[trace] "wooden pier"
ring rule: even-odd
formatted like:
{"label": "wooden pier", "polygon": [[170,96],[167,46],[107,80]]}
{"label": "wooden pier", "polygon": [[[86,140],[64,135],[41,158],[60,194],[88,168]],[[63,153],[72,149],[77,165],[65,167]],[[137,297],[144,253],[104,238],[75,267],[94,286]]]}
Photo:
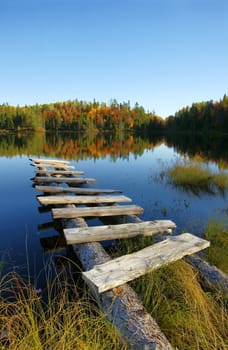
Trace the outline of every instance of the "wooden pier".
{"label": "wooden pier", "polygon": [[[53,219],[62,219],[64,226],[64,233],[67,244],[71,245],[82,264],[83,269],[82,274],[84,279],[105,311],[107,316],[118,329],[133,350],[152,349],[172,350],[171,346],[154,319],[146,312],[137,295],[126,283],[142,275],[169,263],[193,254],[210,246],[209,242],[187,232],[177,236],[169,236],[177,225],[169,220],[159,220],[143,222],[137,215],[143,214],[143,208],[136,205],[124,204],[131,202],[130,198],[119,194],[121,190],[85,188],[79,185],[95,182],[97,180],[79,177],[85,173],[81,170],[75,171],[68,161],[44,159],[31,159],[34,166],[38,167],[34,180],[36,190],[45,194],[37,197],[39,204],[53,206],[52,211]],[[164,233],[169,234],[168,238],[143,249],[135,253],[125,255],[112,260],[99,242],[106,240],[121,239],[138,236],[151,236]],[[89,227],[85,221],[87,217],[104,217],[104,216],[112,218],[117,217],[130,217],[133,222]],[[58,184],[74,185],[76,187],[60,187]],[[47,187],[40,184],[51,184]]]}

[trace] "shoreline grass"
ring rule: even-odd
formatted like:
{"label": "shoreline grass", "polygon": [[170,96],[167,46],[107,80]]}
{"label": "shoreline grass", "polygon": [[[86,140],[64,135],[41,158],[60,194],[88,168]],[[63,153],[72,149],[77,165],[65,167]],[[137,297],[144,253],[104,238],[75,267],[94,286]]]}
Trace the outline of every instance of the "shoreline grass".
{"label": "shoreline grass", "polygon": [[183,260],[177,262],[145,276],[140,280],[134,282],[133,286],[143,299],[144,305],[158,323],[162,330],[170,341],[172,345],[178,349],[185,350],[226,350],[228,342],[227,324],[228,320],[226,305],[226,299],[221,296],[220,293],[213,295],[204,291],[199,283],[197,271],[185,261]]}
{"label": "shoreline grass", "polygon": [[[26,283],[17,273],[9,273],[0,277],[0,339],[0,349],[25,350],[41,350],[45,349],[60,350],[72,349],[85,350],[128,350],[128,346],[121,338],[117,330],[107,320],[103,312],[99,309],[97,304],[90,296],[86,286],[82,284],[82,280],[72,272],[72,266],[68,260],[54,279],[49,271],[46,267],[47,285],[46,298],[42,298],[31,283],[31,278]],[[142,300],[145,307],[156,321],[174,348],[181,350],[227,350],[228,338],[227,326],[228,322],[227,305],[227,297],[218,292],[205,291],[201,284],[198,272],[184,260],[180,260],[135,280],[131,284]],[[129,252],[152,243],[153,239],[149,237],[138,239],[137,237],[129,240],[123,240],[117,250],[118,256],[122,251]]]}
{"label": "shoreline grass", "polygon": [[204,168],[200,166],[190,162],[181,163],[177,162],[172,168],[168,169],[167,176],[168,174],[168,181],[176,187],[180,188],[186,191],[190,191],[196,194],[199,194],[199,192],[205,192],[209,193],[214,194],[216,190],[223,194],[228,187],[228,174],[224,172],[218,173],[211,172],[208,168]]}
{"label": "shoreline grass", "polygon": [[217,220],[212,220],[206,225],[205,232],[205,239],[209,240],[211,244],[209,248],[207,250],[205,256],[206,260],[220,269],[225,273],[228,274],[228,230],[225,223]]}
{"label": "shoreline grass", "polygon": [[[85,292],[83,296],[78,293],[79,287],[72,280],[70,284],[66,275],[57,278],[52,282],[47,282],[47,291],[48,296],[46,302],[38,295],[32,286],[25,283],[20,276],[14,273],[9,273],[1,278],[0,319],[0,349],[23,350],[41,350],[45,349],[60,350],[72,349],[89,350],[93,349],[96,350],[128,350],[127,346],[121,338],[115,328],[107,320],[104,314]],[[2,298],[2,294],[7,294],[7,298]]]}

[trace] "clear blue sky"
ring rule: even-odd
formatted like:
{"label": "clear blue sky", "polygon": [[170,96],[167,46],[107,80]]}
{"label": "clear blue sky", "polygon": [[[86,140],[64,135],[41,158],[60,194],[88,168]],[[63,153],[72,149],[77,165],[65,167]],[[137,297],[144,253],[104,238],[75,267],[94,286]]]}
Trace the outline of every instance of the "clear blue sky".
{"label": "clear blue sky", "polygon": [[228,0],[0,0],[0,36],[1,40],[0,65],[0,103],[7,102],[14,105],[18,105],[52,102],[73,99],[90,101],[94,100],[108,102],[115,98],[120,102],[130,100],[132,106],[137,102],[147,110],[154,110],[159,115],[166,117],[186,105],[190,105],[194,102],[208,100],[218,100],[228,93]]}

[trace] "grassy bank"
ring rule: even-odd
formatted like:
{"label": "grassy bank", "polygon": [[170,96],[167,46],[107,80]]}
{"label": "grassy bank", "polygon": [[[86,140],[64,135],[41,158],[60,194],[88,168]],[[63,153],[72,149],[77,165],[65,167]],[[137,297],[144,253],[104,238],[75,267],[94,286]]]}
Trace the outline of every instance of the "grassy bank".
{"label": "grassy bank", "polygon": [[[77,349],[82,350],[128,350],[127,346],[120,337],[117,331],[106,319],[103,313],[91,298],[86,287],[79,278],[77,274],[72,275],[70,267],[66,265],[55,279],[47,277],[47,288],[43,296],[36,291],[30,281],[26,283],[18,275],[11,273],[1,277],[0,286],[1,293],[0,304],[0,332],[2,339],[0,343],[0,349],[25,350],[29,349],[42,350],[50,349],[57,350]],[[227,350],[228,338],[227,326],[228,322],[227,307],[227,297],[218,292],[213,293],[204,290],[200,282],[200,278],[197,271],[183,260],[181,260],[135,280],[131,284],[141,298],[147,310],[157,322],[173,346],[179,350]],[[136,250],[152,243],[152,238],[147,237],[143,239],[136,238],[122,241],[121,246],[117,248],[118,255]],[[212,256],[216,255],[212,251]]]}
{"label": "grassy bank", "polygon": [[195,193],[203,192],[207,192],[212,193],[216,190],[223,193],[228,187],[228,174],[224,172],[222,173],[214,173],[207,168],[202,167],[193,163],[186,163],[182,164],[177,162],[172,168],[168,169],[168,181],[175,186],[183,189],[187,191],[191,191]]}
{"label": "grassy bank", "polygon": [[228,274],[228,231],[226,226],[224,222],[213,220],[207,224],[205,231],[205,238],[210,241],[211,245],[209,249],[207,249],[205,258],[212,264],[216,266],[220,269],[227,274]]}

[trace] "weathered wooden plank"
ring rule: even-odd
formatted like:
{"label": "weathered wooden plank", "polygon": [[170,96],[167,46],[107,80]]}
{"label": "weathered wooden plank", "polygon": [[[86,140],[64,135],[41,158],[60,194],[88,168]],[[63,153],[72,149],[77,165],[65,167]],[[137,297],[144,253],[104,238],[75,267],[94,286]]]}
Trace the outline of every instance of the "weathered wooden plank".
{"label": "weathered wooden plank", "polygon": [[185,233],[178,236],[172,237],[136,252],[136,253],[125,255],[106,263],[98,265],[89,271],[83,273],[83,278],[94,288],[100,293],[121,285],[158,268],[169,263],[180,259],[187,255],[190,255],[208,247],[211,244],[207,241],[189,233]]}
{"label": "weathered wooden plank", "polygon": [[[94,295],[100,306],[106,314],[107,318],[116,326],[122,336],[128,343],[131,349],[132,350],[139,350],[143,349],[148,350],[172,350],[172,347],[154,319],[147,312],[143,306],[136,293],[127,285],[122,285],[121,287],[111,290],[100,295]],[[73,250],[81,262],[84,269],[87,270],[92,268],[96,264],[102,263],[110,259],[110,258],[99,242],[93,242],[95,243],[73,245]],[[81,218],[75,218],[77,219],[63,220],[63,224],[68,228],[77,227],[87,227],[85,220]],[[107,190],[109,193],[122,192],[118,190]],[[36,190],[39,187],[49,187],[47,186],[36,186]]]}
{"label": "weathered wooden plank", "polygon": [[84,171],[75,171],[59,170],[37,170],[34,172],[38,175],[46,175],[44,174],[52,176],[53,175],[83,175],[84,173]]}
{"label": "weathered wooden plank", "polygon": [[74,196],[70,195],[66,196],[67,195],[64,195],[60,196],[38,196],[37,199],[40,203],[46,205],[51,204],[49,205],[68,204],[91,204],[110,203],[125,202],[129,202],[133,201],[130,198],[123,195],[105,195],[95,196],[93,195],[89,196],[81,195]]}
{"label": "weathered wooden plank", "polygon": [[73,177],[75,178],[67,177],[58,177],[60,178],[54,177],[47,177],[37,176],[39,177],[35,177],[34,180],[35,182],[48,183],[67,183],[71,184],[78,183],[76,184],[91,183],[95,183],[96,181],[96,179],[90,178],[79,178]]}
{"label": "weathered wooden plank", "polygon": [[137,214],[141,214],[145,211],[141,207],[134,205],[124,205],[120,206],[116,205],[117,206],[104,206],[100,207],[72,208],[53,208],[52,211],[53,216],[55,219],[60,218],[66,218],[87,217],[91,217],[114,216],[118,215]]}
{"label": "weathered wooden plank", "polygon": [[47,159],[35,158],[31,158],[29,159],[35,163],[39,163],[52,164],[54,163],[55,164],[59,163],[62,164],[69,164],[70,162],[66,160],[52,159]]}
{"label": "weathered wooden plank", "polygon": [[70,187],[50,186],[40,186],[38,185],[34,187],[37,191],[47,193],[69,193],[82,194],[95,195],[105,193],[105,194],[120,193],[123,191],[119,190],[111,189],[107,189],[87,188]]}
{"label": "weathered wooden plank", "polygon": [[152,236],[156,234],[167,233],[171,233],[172,229],[176,227],[175,223],[169,220],[158,220],[154,221],[150,221],[138,223],[133,223],[113,225],[98,226],[82,228],[78,228],[64,229],[64,233],[67,244],[73,244],[104,241],[105,240],[120,239],[134,237],[138,235],[148,236]]}
{"label": "weathered wooden plank", "polygon": [[[127,342],[132,350],[171,350],[173,349],[169,342],[159,327],[157,323],[146,310],[135,292],[129,285],[125,284],[101,294],[97,294],[93,289],[94,296],[100,306],[105,312],[107,317],[116,327],[122,336]],[[109,261],[110,257],[98,241],[92,243],[88,243],[73,245],[73,249],[78,258],[81,262],[84,270],[88,270],[99,264]],[[80,227],[82,228],[87,226],[83,218],[76,218],[78,219],[64,220],[63,223],[67,228]]]}

